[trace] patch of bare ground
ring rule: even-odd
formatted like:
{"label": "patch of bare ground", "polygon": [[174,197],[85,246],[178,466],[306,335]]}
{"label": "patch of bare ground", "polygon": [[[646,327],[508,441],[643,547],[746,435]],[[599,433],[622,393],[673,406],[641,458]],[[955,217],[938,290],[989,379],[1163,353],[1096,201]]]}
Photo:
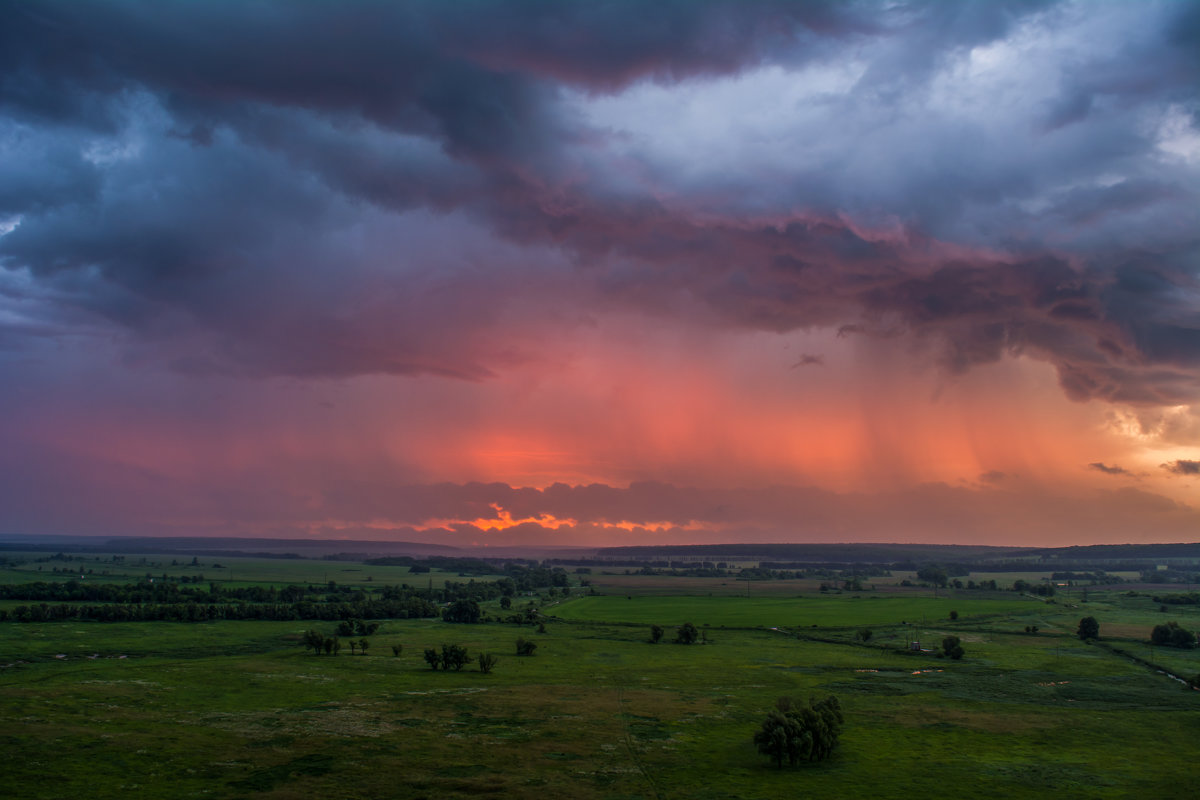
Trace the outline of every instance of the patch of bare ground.
{"label": "patch of bare ground", "polygon": [[1149,640],[1152,628],[1148,625],[1101,623],[1100,634],[1102,638],[1122,638],[1143,641]]}

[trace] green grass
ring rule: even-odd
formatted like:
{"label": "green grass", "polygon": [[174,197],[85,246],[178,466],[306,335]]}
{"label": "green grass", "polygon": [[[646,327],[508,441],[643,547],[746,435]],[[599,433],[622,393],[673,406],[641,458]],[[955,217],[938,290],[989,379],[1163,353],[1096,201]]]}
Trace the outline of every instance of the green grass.
{"label": "green grass", "polygon": [[548,612],[569,620],[593,620],[668,625],[677,625],[690,621],[697,625],[737,627],[833,627],[911,624],[931,623],[947,619],[951,610],[958,611],[961,622],[980,615],[1013,614],[1032,614],[1041,611],[1044,605],[1039,601],[1015,597],[927,597],[895,596],[864,593],[824,596],[745,598],[731,597],[661,597],[585,596],[571,599],[549,608]]}
{"label": "green grass", "polygon": [[[1105,628],[1139,630],[1167,618],[1195,621],[1191,608],[1163,614],[1148,598],[1100,592],[1076,608],[1006,594],[944,598],[866,593],[803,597],[586,596],[547,607],[546,633],[506,624],[452,625],[436,620],[384,621],[366,656],[315,656],[301,651],[300,638],[307,626],[332,634],[332,623],[281,622],[0,624],[0,743],[5,753],[6,797],[443,798],[490,796],[524,798],[774,798],[797,795],[845,798],[940,796],[953,786],[975,797],[1178,798],[1194,796],[1191,752],[1200,729],[1200,694],[1106,649],[1079,641],[1073,634],[1079,617],[1092,613]],[[776,697],[838,695],[846,712],[845,733],[833,760],[779,771],[754,751],[750,738]],[[421,650],[452,642],[500,656],[494,673],[429,671]],[[923,642],[958,634],[967,652],[962,662],[884,648],[903,645],[921,617]],[[708,645],[649,644],[648,624],[674,625],[688,620],[708,626]],[[305,580],[322,562],[280,562],[279,579]],[[518,635],[538,642],[536,656],[514,656]],[[852,641],[853,629],[873,626],[876,635],[865,645]],[[1138,651],[1137,639],[1106,637],[1105,642]],[[1168,657],[1195,665],[1197,651],[1175,651]],[[400,659],[390,653],[395,642],[405,645]]]}

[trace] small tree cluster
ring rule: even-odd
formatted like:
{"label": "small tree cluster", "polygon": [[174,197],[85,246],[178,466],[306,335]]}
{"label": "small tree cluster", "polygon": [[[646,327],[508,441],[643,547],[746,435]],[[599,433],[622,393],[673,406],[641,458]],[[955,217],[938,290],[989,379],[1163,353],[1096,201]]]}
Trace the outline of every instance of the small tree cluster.
{"label": "small tree cluster", "polygon": [[328,655],[335,655],[339,652],[341,647],[340,640],[335,637],[326,637],[318,632],[310,629],[305,632],[303,640],[306,649],[312,649],[317,656],[323,652]]}
{"label": "small tree cluster", "polygon": [[451,670],[460,671],[471,659],[466,649],[456,644],[449,645],[443,644],[441,656],[442,664],[444,670]]}
{"label": "small tree cluster", "polygon": [[792,766],[804,760],[819,761],[829,757],[836,745],[844,719],[837,698],[832,695],[820,701],[810,700],[808,706],[802,706],[789,697],[781,697],[753,738],[760,753],[769,757],[781,768],[785,760]]}
{"label": "small tree cluster", "polygon": [[1151,636],[1151,642],[1155,645],[1190,649],[1196,647],[1196,635],[1173,620],[1167,623],[1156,625],[1153,629]]}
{"label": "small tree cluster", "polygon": [[466,623],[471,624],[480,622],[482,612],[478,602],[470,599],[461,599],[453,602],[444,610],[442,616],[444,621],[454,623]]}
{"label": "small tree cluster", "polygon": [[943,639],[942,646],[942,651],[944,655],[952,659],[957,660],[961,659],[964,654],[964,650],[961,645],[961,641],[959,637],[955,636],[948,636]]}
{"label": "small tree cluster", "polygon": [[928,565],[917,570],[917,578],[922,581],[936,586],[945,587],[949,579],[946,570],[940,567],[933,565]]}
{"label": "small tree cluster", "polygon": [[361,619],[350,619],[339,622],[336,633],[340,636],[367,636],[372,635],[380,628],[380,623],[376,622],[367,622]]}
{"label": "small tree cluster", "polygon": [[537,643],[533,641],[527,640],[520,636],[516,641],[516,654],[519,656],[532,656],[537,648]]}
{"label": "small tree cluster", "polygon": [[440,654],[435,648],[425,648],[423,659],[430,665],[431,669],[436,670],[440,668],[446,671],[452,670],[459,671],[472,660],[466,649],[456,644],[449,645],[443,644]]}

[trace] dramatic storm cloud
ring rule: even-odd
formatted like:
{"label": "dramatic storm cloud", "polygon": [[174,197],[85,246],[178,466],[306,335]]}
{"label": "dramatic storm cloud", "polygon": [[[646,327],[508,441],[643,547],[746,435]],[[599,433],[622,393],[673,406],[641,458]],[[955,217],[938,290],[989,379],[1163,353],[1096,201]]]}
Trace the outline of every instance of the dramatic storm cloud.
{"label": "dramatic storm cloud", "polygon": [[1194,466],[1200,456],[1200,4],[1184,2],[541,2],[153,3],[117,2],[0,2],[0,510],[0,532],[401,534],[441,541],[678,541],[735,538],[1076,541],[1181,537],[1196,529]]}

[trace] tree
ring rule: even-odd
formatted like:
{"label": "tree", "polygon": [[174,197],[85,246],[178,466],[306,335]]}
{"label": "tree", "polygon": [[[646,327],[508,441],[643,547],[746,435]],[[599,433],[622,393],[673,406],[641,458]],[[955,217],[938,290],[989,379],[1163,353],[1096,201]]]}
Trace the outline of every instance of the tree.
{"label": "tree", "polygon": [[798,721],[777,710],[772,710],[754,736],[754,742],[759,752],[771,758],[778,768],[782,768],[785,758],[791,765],[798,761],[801,753],[805,753],[811,749],[811,735],[804,730]]}
{"label": "tree", "polygon": [[453,602],[443,612],[443,619],[447,622],[473,624],[479,622],[481,615],[481,609],[477,601],[470,599],[461,599]]}
{"label": "tree", "polygon": [[533,641],[527,640],[520,636],[516,641],[516,654],[519,656],[532,656],[537,648],[537,643]]}
{"label": "tree", "polygon": [[367,651],[369,646],[369,641],[365,638],[361,638],[358,643],[362,655],[367,655]]}
{"label": "tree", "polygon": [[1081,619],[1078,626],[1077,633],[1078,637],[1083,640],[1098,639],[1100,630],[1098,621],[1093,616],[1088,616]]}
{"label": "tree", "polygon": [[486,674],[491,672],[498,659],[494,654],[480,653],[477,660],[479,666],[480,672]]}
{"label": "tree", "polygon": [[430,665],[431,669],[436,671],[442,664],[441,656],[435,648],[425,648],[423,656],[424,660]]}
{"label": "tree", "polygon": [[939,567],[933,565],[929,565],[918,570],[917,575],[918,579],[936,586],[943,587],[948,583],[948,576],[945,570]]}
{"label": "tree", "polygon": [[395,657],[399,657],[403,649],[402,644],[398,643],[390,646]]}
{"label": "tree", "polygon": [[502,596],[500,599],[500,606],[502,610],[507,610],[511,609],[512,602],[510,596]]}
{"label": "tree", "polygon": [[664,634],[664,629],[660,626],[655,624],[651,626],[650,639],[652,643],[658,643],[662,638]]}
{"label": "tree", "polygon": [[691,622],[687,622],[678,628],[677,633],[676,642],[690,645],[696,641],[699,636],[699,632],[695,625]]}
{"label": "tree", "polygon": [[459,645],[455,644],[449,645],[443,643],[442,647],[441,660],[443,669],[447,670],[453,669],[460,672],[466,664],[471,660],[467,650]]}
{"label": "tree", "polygon": [[948,657],[955,660],[959,660],[963,657],[964,653],[961,643],[960,638],[956,636],[948,636],[943,639],[942,646],[943,653]]}
{"label": "tree", "polygon": [[789,697],[782,697],[777,701],[775,710],[770,711],[760,730],[755,733],[754,741],[760,753],[768,756],[781,768],[785,759],[793,765],[803,760],[818,761],[827,758],[832,754],[844,720],[838,700],[833,695],[819,701],[811,700],[807,706],[802,706]]}
{"label": "tree", "polygon": [[864,628],[856,632],[855,638],[865,643],[871,639],[873,635],[872,629]]}
{"label": "tree", "polygon": [[349,639],[349,645],[353,654],[351,655],[355,654],[355,651],[358,644],[354,639]]}
{"label": "tree", "polygon": [[322,634],[310,629],[305,632],[303,639],[304,644],[306,649],[312,649],[316,655],[320,654],[324,648],[325,638]]}
{"label": "tree", "polygon": [[1156,645],[1191,649],[1196,646],[1196,635],[1173,620],[1165,624],[1156,625],[1152,631],[1151,642]]}
{"label": "tree", "polygon": [[955,609],[949,612],[949,619],[952,621],[956,621],[958,618],[958,613]]}

